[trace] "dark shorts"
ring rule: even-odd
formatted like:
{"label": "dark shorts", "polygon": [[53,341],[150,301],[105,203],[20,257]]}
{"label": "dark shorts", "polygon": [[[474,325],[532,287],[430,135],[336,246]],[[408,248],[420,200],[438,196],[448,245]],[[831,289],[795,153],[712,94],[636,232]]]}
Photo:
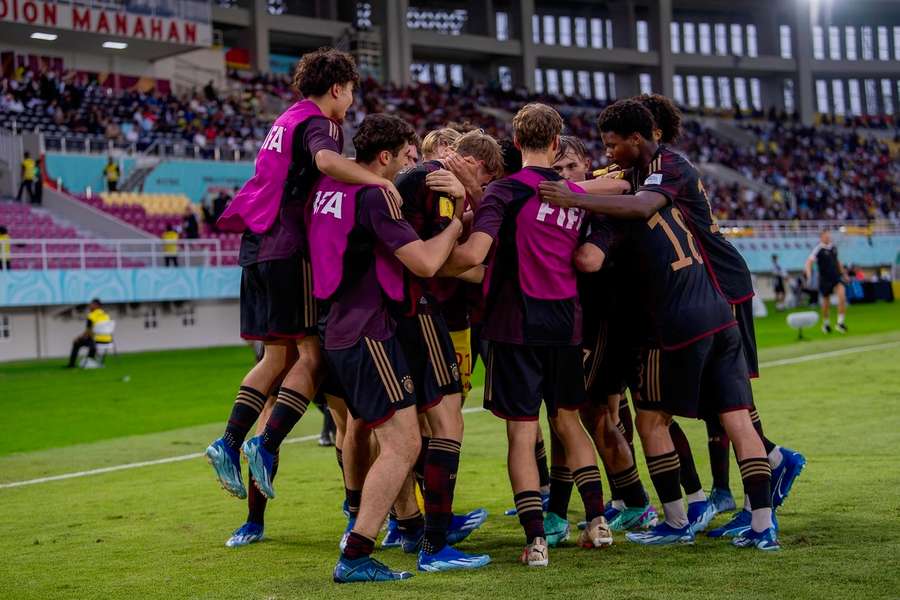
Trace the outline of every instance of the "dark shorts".
{"label": "dark shorts", "polygon": [[785,292],[784,277],[776,277],[774,284],[774,292],[777,294],[784,294]]}
{"label": "dark shorts", "polygon": [[759,376],[758,356],[753,313],[753,301],[751,299],[739,304],[732,305],[740,334],[749,376],[754,379]]}
{"label": "dark shorts", "polygon": [[418,410],[423,412],[440,403],[444,396],[462,393],[461,377],[452,338],[443,317],[439,313],[397,318],[396,335],[406,359],[414,384]]}
{"label": "dark shorts", "polygon": [[585,331],[583,350],[585,385],[588,399],[592,404],[605,405],[609,396],[623,393],[629,381],[635,377],[640,363],[640,351],[632,347],[623,328],[615,322],[604,321],[592,332]]}
{"label": "dark shorts", "polygon": [[368,427],[375,427],[390,419],[396,411],[416,405],[415,387],[404,354],[395,335],[383,341],[379,341],[364,337],[352,347],[338,350],[325,350],[329,370],[334,376],[330,389],[324,393],[333,392],[337,396],[342,392],[349,411],[354,418],[362,419]]}
{"label": "dark shorts", "polygon": [[694,418],[710,418],[724,412],[751,408],[753,404],[751,389],[740,334],[737,327],[730,327],[680,349],[669,351],[655,349],[645,350],[639,381],[640,396],[635,403],[636,407],[643,410],[659,410],[672,415]]}
{"label": "dark shorts", "polygon": [[582,350],[581,346],[527,346],[490,341],[487,354],[484,399],[484,407],[499,417],[507,420],[530,421],[538,419],[542,400],[546,404],[548,413],[551,417],[556,415],[558,409],[578,410],[586,403]]}
{"label": "dark shorts", "polygon": [[822,280],[819,284],[818,290],[820,294],[822,302],[826,302],[830,300],[830,296],[835,292],[835,288],[842,282],[838,280]]}
{"label": "dark shorts", "polygon": [[279,339],[297,339],[316,334],[317,312],[317,303],[312,294],[312,271],[306,258],[295,257],[261,262],[243,267],[240,293],[241,337],[248,340],[269,341]]}

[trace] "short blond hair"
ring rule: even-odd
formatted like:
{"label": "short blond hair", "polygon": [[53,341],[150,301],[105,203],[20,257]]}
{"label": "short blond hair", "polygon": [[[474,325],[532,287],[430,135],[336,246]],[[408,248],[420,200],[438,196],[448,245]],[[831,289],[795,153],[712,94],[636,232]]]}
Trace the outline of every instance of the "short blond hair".
{"label": "short blond hair", "polygon": [[487,172],[496,177],[503,173],[503,157],[501,147],[495,139],[481,130],[474,130],[460,136],[452,148],[462,157],[470,156],[483,162]]}
{"label": "short blond hair", "polygon": [[516,142],[522,150],[540,151],[548,149],[562,132],[563,126],[563,119],[555,109],[545,104],[537,103],[529,103],[519,110],[513,119],[513,129]]}
{"label": "short blond hair", "polygon": [[431,131],[423,138],[421,147],[424,157],[433,159],[441,147],[452,147],[461,136],[460,132],[448,127]]}

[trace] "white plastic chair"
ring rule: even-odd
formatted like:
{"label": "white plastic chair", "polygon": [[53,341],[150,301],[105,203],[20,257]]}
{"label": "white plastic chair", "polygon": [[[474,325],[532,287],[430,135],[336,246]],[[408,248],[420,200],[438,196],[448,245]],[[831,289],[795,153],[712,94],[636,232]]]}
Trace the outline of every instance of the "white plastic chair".
{"label": "white plastic chair", "polygon": [[97,358],[100,364],[104,363],[106,355],[111,351],[117,354],[113,336],[116,324],[114,319],[94,324],[93,331],[94,336],[110,336],[111,342],[96,342]]}

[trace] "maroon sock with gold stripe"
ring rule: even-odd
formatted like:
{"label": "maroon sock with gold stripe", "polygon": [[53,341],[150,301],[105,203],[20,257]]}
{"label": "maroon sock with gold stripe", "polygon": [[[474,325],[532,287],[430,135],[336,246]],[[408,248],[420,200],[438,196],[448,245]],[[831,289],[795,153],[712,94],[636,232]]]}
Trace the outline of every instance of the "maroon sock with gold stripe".
{"label": "maroon sock with gold stripe", "polygon": [[226,444],[234,450],[238,450],[259,416],[266,402],[266,394],[248,386],[241,386],[234,403],[223,437]]}
{"label": "maroon sock with gold stripe", "polygon": [[304,414],[310,402],[304,395],[285,387],[281,387],[270,417],[266,425],[263,435],[263,447],[270,452],[275,453],[285,438]]}
{"label": "maroon sock with gold stripe", "polygon": [[598,516],[603,515],[604,504],[603,502],[602,479],[597,465],[589,465],[578,469],[573,472],[573,478],[583,502],[585,511],[586,520],[589,522]]}
{"label": "maroon sock with gold stripe", "polygon": [[433,554],[443,549],[446,544],[447,531],[452,517],[452,504],[461,446],[460,442],[450,439],[433,437],[429,441],[428,451],[425,461],[425,489],[424,493],[425,509],[425,536],[423,542],[423,549],[426,553]]}

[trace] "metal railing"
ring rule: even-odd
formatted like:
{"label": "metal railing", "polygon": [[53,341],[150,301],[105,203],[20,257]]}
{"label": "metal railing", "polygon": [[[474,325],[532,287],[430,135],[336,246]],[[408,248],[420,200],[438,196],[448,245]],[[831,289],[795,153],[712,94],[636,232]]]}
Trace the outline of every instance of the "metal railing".
{"label": "metal railing", "polygon": [[8,261],[12,270],[31,269],[45,270],[52,269],[63,269],[138,268],[172,266],[205,266],[209,267],[233,265],[237,264],[237,250],[223,250],[221,240],[215,238],[171,241],[150,239],[146,240],[125,239],[121,240],[75,239],[24,239],[14,238],[8,241],[9,247],[0,246],[0,269],[4,268],[3,262]]}
{"label": "metal railing", "polygon": [[836,220],[798,220],[794,221],[774,220],[720,220],[718,225],[725,235],[739,237],[765,237],[769,238],[806,237],[817,237],[824,229],[839,235],[867,235],[900,234],[900,222],[888,220],[877,220],[873,221],[857,220],[840,221]]}
{"label": "metal railing", "polygon": [[[158,138],[150,142],[121,142],[105,139],[100,136],[75,139],[70,135],[41,132],[39,128],[34,131],[41,135],[44,151],[57,151],[62,153],[93,154],[108,155],[122,153],[129,155],[141,154],[169,158],[207,160],[234,162],[254,160],[261,142],[255,142],[252,149],[224,144],[201,146],[184,141],[168,141]],[[15,124],[12,132],[16,134]]]}

